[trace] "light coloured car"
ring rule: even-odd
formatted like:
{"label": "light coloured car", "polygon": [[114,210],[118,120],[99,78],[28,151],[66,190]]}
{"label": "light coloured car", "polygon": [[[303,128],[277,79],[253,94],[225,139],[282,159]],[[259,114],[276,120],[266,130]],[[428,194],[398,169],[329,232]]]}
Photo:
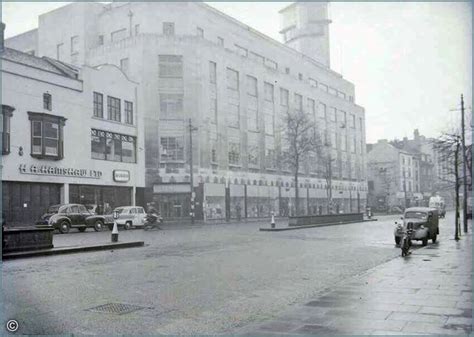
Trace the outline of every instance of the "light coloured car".
{"label": "light coloured car", "polygon": [[414,207],[412,208],[407,208],[404,213],[403,220],[403,224],[397,224],[397,225],[394,231],[395,244],[399,244],[404,231],[406,231],[408,222],[413,224],[414,233],[411,240],[421,240],[423,245],[426,246],[429,239],[431,239],[434,244],[439,233],[439,219],[438,210],[434,208],[420,207]]}
{"label": "light coloured car", "polygon": [[115,208],[114,212],[117,211],[118,213],[117,226],[122,227],[127,230],[132,228],[139,227],[143,227],[145,223],[146,214],[143,207],[135,206],[124,206]]}

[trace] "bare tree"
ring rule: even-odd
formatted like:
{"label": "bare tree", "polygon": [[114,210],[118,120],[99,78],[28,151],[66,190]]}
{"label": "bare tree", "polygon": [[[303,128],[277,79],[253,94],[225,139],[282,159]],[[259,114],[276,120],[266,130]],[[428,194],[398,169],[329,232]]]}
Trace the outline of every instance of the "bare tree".
{"label": "bare tree", "polygon": [[455,240],[459,240],[460,230],[460,203],[459,196],[460,186],[463,178],[460,174],[461,166],[463,162],[460,157],[461,153],[461,138],[459,134],[455,133],[445,133],[434,141],[434,148],[439,152],[439,160],[443,163],[444,171],[441,179],[454,186],[455,194]]}
{"label": "bare tree", "polygon": [[300,215],[299,198],[299,175],[302,168],[302,164],[309,159],[311,153],[313,153],[315,148],[315,132],[314,134],[315,125],[308,115],[302,111],[289,112],[289,110],[283,119],[283,124],[285,128],[283,131],[285,144],[287,149],[284,153],[284,157],[283,159],[291,170],[294,177],[295,185],[295,207],[296,215]]}
{"label": "bare tree", "polygon": [[314,134],[314,149],[316,153],[318,162],[318,170],[319,175],[323,177],[326,183],[325,185],[327,201],[327,211],[329,214],[332,203],[332,190],[333,168],[333,162],[337,159],[332,157],[331,146],[332,145],[327,137],[323,137],[322,134],[315,131]]}

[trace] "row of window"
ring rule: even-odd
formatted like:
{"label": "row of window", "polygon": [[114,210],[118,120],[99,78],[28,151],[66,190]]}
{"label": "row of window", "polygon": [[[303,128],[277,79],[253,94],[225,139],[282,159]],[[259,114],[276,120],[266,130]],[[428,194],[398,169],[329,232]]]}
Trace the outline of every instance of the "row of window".
{"label": "row of window", "polygon": [[92,158],[95,159],[132,163],[136,163],[136,137],[115,133],[108,131],[93,129],[91,129],[91,148]]}
{"label": "row of window", "polygon": [[[121,99],[110,96],[107,96],[107,119],[113,121],[122,122],[121,105]],[[104,97],[102,93],[94,92],[93,95],[93,113],[94,117],[100,118],[104,118]],[[133,102],[131,102],[124,100],[124,123],[132,125],[134,124]]]}

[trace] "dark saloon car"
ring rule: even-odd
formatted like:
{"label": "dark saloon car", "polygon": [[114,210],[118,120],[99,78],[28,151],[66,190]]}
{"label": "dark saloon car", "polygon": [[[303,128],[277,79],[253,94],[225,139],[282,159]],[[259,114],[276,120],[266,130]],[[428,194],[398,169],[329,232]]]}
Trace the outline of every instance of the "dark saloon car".
{"label": "dark saloon car", "polygon": [[88,228],[94,228],[95,231],[100,231],[103,229],[105,222],[104,216],[91,213],[84,205],[78,204],[66,204],[64,205],[54,205],[49,207],[46,213],[42,216],[40,220],[36,222],[36,227],[41,228],[53,228],[58,229],[60,233],[68,233],[71,228],[77,228],[80,232],[84,232]]}

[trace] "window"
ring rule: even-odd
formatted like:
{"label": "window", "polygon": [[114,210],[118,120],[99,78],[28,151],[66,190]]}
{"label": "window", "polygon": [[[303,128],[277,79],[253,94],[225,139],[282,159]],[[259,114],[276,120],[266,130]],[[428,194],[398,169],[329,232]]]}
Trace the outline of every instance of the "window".
{"label": "window", "polygon": [[111,120],[119,122],[121,121],[121,108],[120,99],[109,96],[108,97],[108,119]]}
{"label": "window", "polygon": [[227,82],[227,88],[229,89],[238,91],[239,89],[239,73],[236,71],[230,68],[227,68],[227,74],[226,72]]}
{"label": "window", "polygon": [[289,67],[285,67],[285,72],[286,74],[290,74],[290,68]]}
{"label": "window", "polygon": [[28,112],[31,123],[31,156],[41,158],[63,159],[63,129],[66,119],[63,117],[40,113]]}
{"label": "window", "polygon": [[240,56],[247,57],[248,55],[248,51],[247,49],[242,47],[238,45],[235,45],[236,49],[236,51]]}
{"label": "window", "polygon": [[266,59],[262,56],[256,53],[252,52],[250,52],[249,57],[249,58],[254,60],[258,62],[258,63],[262,63],[263,64],[265,60]]}
{"label": "window", "polygon": [[211,141],[211,163],[217,164],[217,140],[213,139]]}
{"label": "window", "polygon": [[164,35],[171,36],[175,34],[175,26],[173,22],[163,22],[163,33]]}
{"label": "window", "polygon": [[298,73],[298,78],[301,82],[303,79],[303,74],[302,73]]}
{"label": "window", "polygon": [[217,40],[219,46],[224,46],[224,39],[222,37],[218,37]]}
{"label": "window", "polygon": [[120,60],[120,69],[126,74],[128,74],[129,66],[129,59],[127,58],[125,58]]}
{"label": "window", "polygon": [[255,77],[249,76],[247,74],[247,96],[248,94],[247,103],[247,126],[248,130],[252,130],[254,131],[258,130],[258,102],[257,95],[258,97],[257,80]]}
{"label": "window", "polygon": [[341,149],[342,151],[346,151],[347,149],[347,135],[342,135],[341,138]]}
{"label": "window", "polygon": [[43,96],[43,108],[46,110],[51,111],[52,109],[52,98],[51,94],[47,93],[44,93]]}
{"label": "window", "polygon": [[183,137],[160,137],[161,151],[161,161],[168,162],[184,161],[184,144]]}
{"label": "window", "polygon": [[265,66],[266,66],[272,69],[277,70],[278,68],[278,64],[274,61],[270,59],[266,58],[268,59],[265,59]]}
{"label": "window", "polygon": [[100,93],[94,92],[93,95],[93,111],[94,117],[103,118],[103,95]]}
{"label": "window", "polygon": [[257,91],[257,80],[255,77],[249,76],[247,74],[247,94],[251,96],[258,96]]}
{"label": "window", "polygon": [[183,78],[183,61],[181,55],[159,55],[159,77],[164,78]]}
{"label": "window", "polygon": [[124,101],[125,107],[124,106],[125,118],[125,123],[133,125],[133,103],[128,101]]}
{"label": "window", "polygon": [[135,35],[138,35],[140,32],[140,25],[138,24],[136,24],[134,28],[135,32]]}
{"label": "window", "polygon": [[269,102],[273,102],[274,100],[274,87],[272,84],[265,82],[264,85],[264,95],[265,101]]}
{"label": "window", "polygon": [[240,165],[240,143],[229,142],[229,150],[228,155],[229,165]]}
{"label": "window", "polygon": [[91,129],[91,157],[94,159],[99,159],[111,161],[115,161],[132,163],[136,162],[136,137],[95,129]]}
{"label": "window", "polygon": [[363,131],[363,119],[361,118],[359,118],[360,130]]}
{"label": "window", "polygon": [[353,114],[349,115],[351,116],[351,125],[350,123],[351,128],[355,128],[355,115]]}
{"label": "window", "polygon": [[266,156],[265,161],[266,159],[266,167],[269,169],[275,169],[276,165],[276,154],[274,149],[267,149]]}
{"label": "window", "polygon": [[302,96],[296,93],[294,94],[295,106],[295,110],[299,112],[301,112],[303,109],[303,101]]}
{"label": "window", "polygon": [[217,124],[218,111],[217,108],[217,98],[213,97],[211,98],[210,99],[210,115],[211,123],[213,124]]}
{"label": "window", "polygon": [[255,167],[259,165],[259,150],[258,146],[249,146],[248,151],[248,165],[251,166]]}
{"label": "window", "polygon": [[328,92],[333,95],[336,96],[337,96],[337,90],[331,87],[330,86]]}
{"label": "window", "polygon": [[327,117],[326,105],[325,104],[320,102],[319,105],[319,109],[318,107],[319,113],[319,115],[321,119],[326,119]]}
{"label": "window", "polygon": [[99,46],[104,44],[104,37],[103,35],[99,35],[98,38],[98,44]]}
{"label": "window", "polygon": [[211,61],[209,63],[209,73],[210,83],[215,84],[216,84],[216,75],[217,77],[216,70],[216,63]]}
{"label": "window", "polygon": [[311,87],[317,87],[318,85],[317,81],[314,79],[313,78],[309,78],[309,83]]}
{"label": "window", "polygon": [[307,113],[313,117],[311,118],[316,118],[316,112],[315,101],[313,99],[309,98],[307,100]]}
{"label": "window", "polygon": [[64,45],[63,43],[56,45],[56,52],[57,56],[56,59],[59,60],[64,60]]}
{"label": "window", "polygon": [[183,94],[160,94],[160,118],[165,119],[177,119],[182,118],[183,108]]}
{"label": "window", "polygon": [[281,88],[280,89],[280,105],[287,107],[288,107],[289,101],[289,93],[287,89]]}
{"label": "window", "polygon": [[74,36],[72,37],[71,38],[71,54],[74,54],[79,52],[79,38],[78,36]]}
{"label": "window", "polygon": [[344,127],[346,126],[347,122],[347,115],[345,111],[340,111],[341,121],[342,122]]}
{"label": "window", "polygon": [[204,30],[202,28],[198,27],[197,28],[197,36],[203,38],[204,36]]}
{"label": "window", "polygon": [[2,121],[3,119],[2,127],[3,125],[2,132],[2,154],[4,155],[10,153],[10,134],[11,130],[10,125],[10,119],[14,110],[14,108],[9,106],[3,105],[2,106]]}
{"label": "window", "polygon": [[352,153],[356,153],[356,139],[357,138],[353,137],[351,145],[351,151]]}
{"label": "window", "polygon": [[335,107],[330,107],[330,119],[332,122],[336,122],[337,120],[337,111]]}

